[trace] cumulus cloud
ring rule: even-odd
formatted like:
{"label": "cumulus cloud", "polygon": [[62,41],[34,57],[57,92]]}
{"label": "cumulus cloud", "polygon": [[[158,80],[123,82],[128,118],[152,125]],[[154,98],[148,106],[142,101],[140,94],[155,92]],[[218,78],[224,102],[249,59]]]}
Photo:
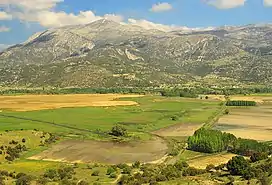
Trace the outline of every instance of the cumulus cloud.
{"label": "cumulus cloud", "polygon": [[203,1],[210,5],[214,6],[219,9],[229,9],[238,7],[243,6],[244,6],[244,5],[247,0],[205,0]]}
{"label": "cumulus cloud", "polygon": [[9,32],[10,30],[10,28],[4,26],[0,26],[0,32]]}
{"label": "cumulus cloud", "polygon": [[123,21],[123,17],[119,15],[107,14],[103,16],[99,16],[95,15],[92,11],[82,11],[77,14],[71,13],[67,13],[63,11],[55,11],[54,8],[60,3],[65,0],[19,0],[21,1],[15,0],[0,0],[0,6],[8,9],[12,13],[13,17],[26,22],[34,22],[38,23],[42,26],[47,27],[58,27],[72,25],[85,24],[101,19],[106,19],[115,21],[119,22]]}
{"label": "cumulus cloud", "polygon": [[25,11],[38,10],[46,10],[54,8],[57,4],[64,1],[65,0],[0,0],[0,6],[4,7],[17,8]]}
{"label": "cumulus cloud", "polygon": [[159,24],[151,22],[146,20],[140,19],[141,20],[132,19],[128,19],[128,24],[140,26],[141,27],[148,30],[154,29],[162,31],[171,31],[176,29],[179,27],[169,25]]}
{"label": "cumulus cloud", "polygon": [[12,19],[12,15],[9,14],[3,11],[0,11],[0,20],[11,20]]}
{"label": "cumulus cloud", "polygon": [[160,3],[152,5],[152,9],[151,7],[150,11],[155,12],[163,12],[172,10],[173,8],[171,4],[164,2],[165,3]]}
{"label": "cumulus cloud", "polygon": [[272,0],[264,0],[264,5],[267,6],[272,6]]}

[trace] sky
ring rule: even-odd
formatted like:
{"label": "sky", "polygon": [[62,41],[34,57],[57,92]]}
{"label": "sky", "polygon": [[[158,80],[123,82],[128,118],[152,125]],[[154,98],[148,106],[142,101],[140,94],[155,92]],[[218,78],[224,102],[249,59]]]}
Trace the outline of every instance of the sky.
{"label": "sky", "polygon": [[147,29],[157,29],[165,31],[169,31],[177,29],[202,28],[209,28],[228,25],[242,25],[260,23],[272,23],[272,0],[159,0],[68,0],[0,0],[0,51],[11,45],[24,42],[29,37],[37,32],[52,28],[70,25],[85,24],[101,19],[107,19],[122,23],[138,25]]}

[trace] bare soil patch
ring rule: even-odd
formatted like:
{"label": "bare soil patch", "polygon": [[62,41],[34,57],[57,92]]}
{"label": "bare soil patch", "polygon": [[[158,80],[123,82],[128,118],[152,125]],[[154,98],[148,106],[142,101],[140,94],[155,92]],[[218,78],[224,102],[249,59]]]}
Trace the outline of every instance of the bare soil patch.
{"label": "bare soil patch", "polygon": [[227,163],[232,157],[237,156],[234,154],[226,153],[228,154],[219,154],[206,156],[198,157],[188,161],[189,166],[201,169],[205,169],[207,165],[212,164],[216,166],[218,165]]}
{"label": "bare soil patch", "polygon": [[238,137],[249,139],[253,139],[261,141],[271,141],[272,139],[272,106],[261,106],[257,107],[243,108],[231,109],[231,110],[229,115],[225,115],[219,119],[219,120],[215,128],[221,130],[225,132],[231,133],[237,136]]}
{"label": "bare soil patch", "polygon": [[179,124],[164,128],[161,129],[153,132],[155,134],[162,136],[180,136],[184,137],[191,136],[193,135],[195,131],[202,127],[202,124],[197,124],[185,123],[181,123],[183,124]]}
{"label": "bare soil patch", "polygon": [[102,107],[115,106],[120,106],[137,105],[137,103],[133,101],[120,101],[115,99],[126,97],[139,97],[142,95],[132,95],[110,94],[75,94],[71,95],[33,95],[11,96],[0,96],[0,110],[5,109],[15,111],[32,111],[37,110],[52,109],[68,107],[79,107],[98,106]]}
{"label": "bare soil patch", "polygon": [[167,145],[162,139],[158,138],[153,138],[152,140],[141,142],[120,143],[112,142],[107,142],[84,140],[81,141],[77,140],[67,140],[55,145],[50,149],[43,152],[37,155],[30,157],[29,159],[37,160],[58,161],[64,162],[91,163],[117,164],[120,163],[132,163],[136,161],[145,162],[153,162],[158,160],[164,157],[167,151]]}

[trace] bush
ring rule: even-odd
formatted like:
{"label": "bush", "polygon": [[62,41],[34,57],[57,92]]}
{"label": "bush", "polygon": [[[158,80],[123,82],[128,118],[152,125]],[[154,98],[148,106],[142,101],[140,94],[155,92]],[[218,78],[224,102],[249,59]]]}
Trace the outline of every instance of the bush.
{"label": "bush", "polygon": [[244,175],[248,174],[248,173],[250,170],[250,165],[248,161],[242,156],[236,156],[232,158],[227,164],[227,168],[230,172],[231,175],[240,175],[244,176]]}
{"label": "bush", "polygon": [[132,168],[128,166],[124,168],[122,172],[124,174],[131,174],[132,169],[130,169]]}
{"label": "bush", "polygon": [[133,166],[131,167],[136,168],[140,168],[140,163],[141,162],[137,161],[131,165]]}
{"label": "bush", "polygon": [[116,172],[116,170],[111,167],[110,167],[107,169],[107,173],[105,174],[109,175]]}
{"label": "bush", "polygon": [[266,159],[268,158],[268,154],[265,152],[256,152],[252,154],[250,158],[251,161],[254,162],[255,162]]}
{"label": "bush", "polygon": [[127,136],[127,131],[124,127],[120,126],[116,125],[118,126],[114,126],[111,130],[110,134],[114,136],[119,137]]}
{"label": "bush", "polygon": [[22,176],[16,180],[16,185],[30,185],[32,179],[31,176],[27,175],[23,175],[25,176]]}
{"label": "bush", "polygon": [[117,178],[117,174],[114,172],[115,173],[111,173],[109,177],[112,178]]}
{"label": "bush", "polygon": [[50,169],[46,170],[46,171],[44,175],[44,177],[46,177],[53,180],[53,179],[58,177],[58,175],[57,170],[53,169]]}
{"label": "bush", "polygon": [[209,172],[213,169],[215,169],[215,166],[213,164],[209,164],[211,165],[206,166],[206,171]]}
{"label": "bush", "polygon": [[99,176],[99,173],[101,173],[97,170],[95,171],[90,175],[95,176]]}

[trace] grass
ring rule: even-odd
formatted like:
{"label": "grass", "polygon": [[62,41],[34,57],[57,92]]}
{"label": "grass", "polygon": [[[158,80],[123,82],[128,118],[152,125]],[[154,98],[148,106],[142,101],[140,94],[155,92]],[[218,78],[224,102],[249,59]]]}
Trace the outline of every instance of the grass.
{"label": "grass", "polygon": [[[138,102],[140,106],[127,106],[105,107],[93,107],[71,108],[63,108],[51,110],[45,110],[25,112],[12,112],[8,111],[1,113],[10,116],[15,116],[51,122],[94,131],[98,130],[105,131],[109,131],[114,125],[118,124],[122,125],[132,132],[147,131],[151,131],[179,123],[202,123],[208,120],[220,107],[219,102],[212,102],[203,100],[176,98],[166,98],[158,96],[145,96],[147,97],[133,98],[123,98],[120,100],[129,100]],[[0,122],[1,124],[0,131],[9,130],[30,129],[37,129],[50,132],[66,133],[76,133],[70,129],[27,120],[21,120],[10,118],[0,117]],[[172,120],[173,116],[177,119]]]}

